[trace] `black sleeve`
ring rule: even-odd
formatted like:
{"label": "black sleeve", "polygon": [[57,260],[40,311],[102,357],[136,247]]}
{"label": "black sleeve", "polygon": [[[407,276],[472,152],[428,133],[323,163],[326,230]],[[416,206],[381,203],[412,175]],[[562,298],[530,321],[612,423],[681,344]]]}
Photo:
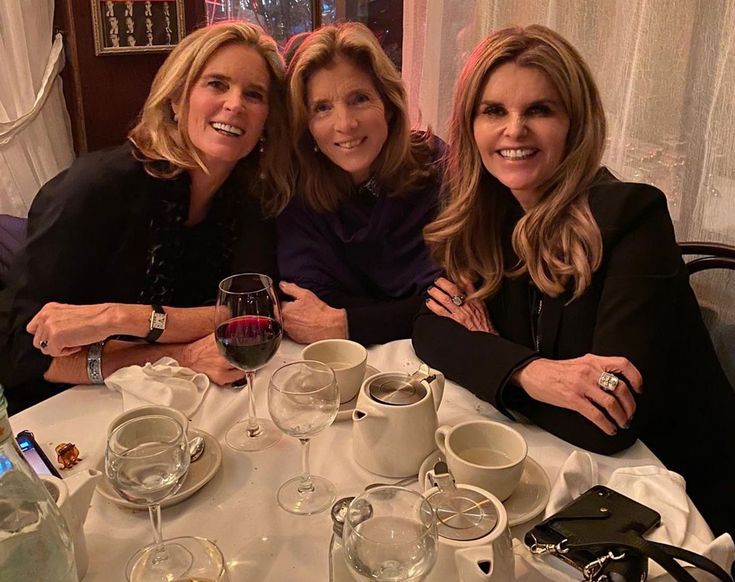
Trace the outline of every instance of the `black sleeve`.
{"label": "black sleeve", "polygon": [[537,358],[538,354],[533,350],[490,333],[470,331],[460,324],[449,318],[438,316],[424,306],[415,320],[413,332],[413,345],[417,355],[428,364],[441,371],[450,379],[460,384],[484,400],[492,404],[500,411],[510,416],[509,412],[504,404],[501,393],[514,372],[530,361]]}
{"label": "black sleeve", "polygon": [[126,215],[129,209],[119,202],[120,198],[117,194],[124,186],[95,162],[95,156],[78,161],[69,169],[50,181],[39,191],[30,209],[26,244],[17,257],[10,278],[11,282],[4,298],[7,319],[5,328],[7,359],[4,382],[10,386],[40,380],[51,363],[51,359],[32,346],[32,336],[24,329],[42,306],[51,301],[79,304],[98,302],[98,289],[105,284],[105,271],[115,252],[115,246],[125,235]]}
{"label": "black sleeve", "polygon": [[322,299],[331,306],[345,309],[347,314],[349,339],[364,345],[379,344],[411,337],[414,319],[424,301],[420,295],[402,299],[384,300],[373,300],[369,298],[349,296],[334,292],[326,294]]}

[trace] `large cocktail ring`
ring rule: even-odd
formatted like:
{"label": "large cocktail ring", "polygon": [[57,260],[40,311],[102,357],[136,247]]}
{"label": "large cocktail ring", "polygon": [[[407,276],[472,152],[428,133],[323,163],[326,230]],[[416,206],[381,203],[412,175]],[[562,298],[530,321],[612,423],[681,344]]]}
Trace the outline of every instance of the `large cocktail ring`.
{"label": "large cocktail ring", "polygon": [[459,307],[463,306],[465,301],[465,297],[462,295],[454,295],[450,298],[454,304]]}
{"label": "large cocktail ring", "polygon": [[605,391],[610,393],[614,392],[618,385],[620,380],[615,374],[608,372],[602,372],[598,380],[598,384],[601,389]]}

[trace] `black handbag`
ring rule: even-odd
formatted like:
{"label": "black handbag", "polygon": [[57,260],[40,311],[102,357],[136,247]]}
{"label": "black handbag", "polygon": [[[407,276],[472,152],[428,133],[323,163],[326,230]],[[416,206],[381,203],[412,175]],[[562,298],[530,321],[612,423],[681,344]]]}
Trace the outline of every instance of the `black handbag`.
{"label": "black handbag", "polygon": [[588,490],[558,512],[537,525],[525,535],[525,543],[533,554],[551,554],[574,566],[589,582],[641,582],[646,580],[648,575],[648,558],[654,560],[679,582],[697,582],[676,560],[680,560],[706,571],[724,582],[733,582],[731,577],[720,567],[709,559],[690,551],[681,548],[647,540],[642,535],[660,523],[660,516],[657,512],[609,488],[599,485]]}

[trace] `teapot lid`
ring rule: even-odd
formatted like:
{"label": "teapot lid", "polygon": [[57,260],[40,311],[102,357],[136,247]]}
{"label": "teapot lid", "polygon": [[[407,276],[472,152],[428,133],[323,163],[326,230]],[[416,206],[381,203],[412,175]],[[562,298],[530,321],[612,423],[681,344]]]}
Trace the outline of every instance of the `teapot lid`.
{"label": "teapot lid", "polygon": [[447,464],[441,460],[435,464],[433,469],[427,476],[436,491],[426,498],[434,509],[436,518],[439,536],[448,539],[458,541],[469,541],[479,539],[491,533],[499,522],[498,512],[494,504],[485,492],[468,487],[462,484],[455,485],[454,477],[449,472]]}
{"label": "teapot lid", "polygon": [[427,387],[419,381],[412,378],[404,374],[396,374],[376,378],[368,387],[368,392],[371,398],[376,401],[385,404],[397,406],[402,406],[415,403],[423,399],[427,393]]}

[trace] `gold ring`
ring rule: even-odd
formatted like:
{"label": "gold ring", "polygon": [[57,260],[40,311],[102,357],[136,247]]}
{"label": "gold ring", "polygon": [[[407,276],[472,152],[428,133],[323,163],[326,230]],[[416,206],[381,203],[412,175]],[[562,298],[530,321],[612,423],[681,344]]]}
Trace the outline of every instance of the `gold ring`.
{"label": "gold ring", "polygon": [[598,384],[600,388],[606,392],[610,393],[614,392],[618,385],[620,381],[618,377],[614,374],[609,372],[602,372],[598,380]]}

